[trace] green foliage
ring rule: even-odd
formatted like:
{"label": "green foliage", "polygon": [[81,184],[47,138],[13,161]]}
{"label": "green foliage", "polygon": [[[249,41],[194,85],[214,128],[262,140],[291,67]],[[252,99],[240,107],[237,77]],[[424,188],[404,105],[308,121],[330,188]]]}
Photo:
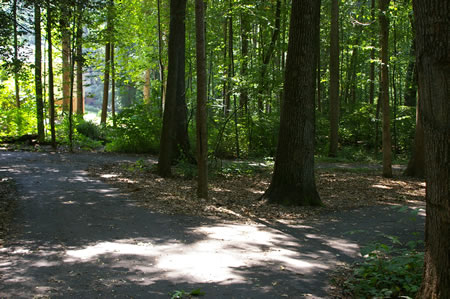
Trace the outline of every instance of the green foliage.
{"label": "green foliage", "polygon": [[[365,260],[356,266],[351,277],[345,282],[345,291],[349,293],[356,298],[382,298],[386,297],[395,298],[402,296],[413,298],[420,287],[423,271],[423,262],[424,254],[416,250],[416,242],[409,242],[406,249],[400,249],[384,244],[379,243],[369,246],[362,251]],[[390,238],[395,243],[399,243],[397,238]]]}
{"label": "green foliage", "polygon": [[110,138],[109,142],[106,146],[106,151],[134,153],[156,153],[158,149],[161,128],[161,124],[158,118],[153,115],[145,104],[137,104],[128,108],[124,108],[116,117],[116,127],[109,127],[109,132],[108,137]]}
{"label": "green foliage", "polygon": [[95,140],[99,141],[104,139],[102,135],[100,127],[91,121],[86,121],[82,120],[77,123],[75,127],[78,133],[93,140]]}
{"label": "green foliage", "polygon": [[29,96],[33,90],[33,88],[30,81],[25,76],[22,82],[23,95],[21,99],[21,107],[19,110],[15,105],[15,94],[14,96],[12,81],[7,79],[7,75],[4,71],[0,69],[0,136],[20,136],[26,134],[30,134],[34,132],[36,124],[36,120],[35,111],[36,113],[35,103],[33,97]]}

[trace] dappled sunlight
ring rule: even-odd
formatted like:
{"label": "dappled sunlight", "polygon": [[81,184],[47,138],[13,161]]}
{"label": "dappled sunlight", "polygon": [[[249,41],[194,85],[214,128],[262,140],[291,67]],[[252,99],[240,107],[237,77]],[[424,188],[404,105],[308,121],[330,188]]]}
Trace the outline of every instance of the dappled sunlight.
{"label": "dappled sunlight", "polygon": [[375,185],[371,185],[372,188],[376,188],[390,190],[393,188],[385,185],[373,184]]}
{"label": "dappled sunlight", "polygon": [[[243,273],[248,269],[256,267],[263,267],[276,271],[288,270],[295,273],[306,274],[315,269],[328,269],[328,266],[320,262],[308,253],[302,253],[302,246],[298,240],[289,235],[273,229],[258,225],[219,224],[212,226],[202,226],[191,229],[189,233],[202,236],[201,240],[191,243],[187,243],[181,240],[167,240],[162,243],[158,240],[142,239],[138,242],[129,239],[101,242],[80,248],[72,248],[66,251],[63,261],[67,263],[94,263],[102,259],[107,258],[114,260],[114,267],[126,267],[131,272],[140,271],[146,273],[162,272],[166,279],[201,283],[210,282],[224,284],[241,283],[250,284],[251,282]],[[331,244],[335,249],[348,251],[346,247],[335,239]],[[138,264],[132,263],[136,260],[140,260]]]}

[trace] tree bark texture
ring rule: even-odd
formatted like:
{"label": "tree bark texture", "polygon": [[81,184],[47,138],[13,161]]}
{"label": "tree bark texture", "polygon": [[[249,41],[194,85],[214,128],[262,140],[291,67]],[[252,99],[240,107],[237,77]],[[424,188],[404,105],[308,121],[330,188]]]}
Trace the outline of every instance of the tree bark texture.
{"label": "tree bark texture", "polygon": [[62,53],[62,83],[63,111],[68,111],[69,107],[70,95],[70,89],[71,79],[70,74],[71,70],[70,63],[70,32],[68,26],[68,20],[70,19],[70,15],[68,10],[66,6],[62,4],[61,12],[61,16],[60,23],[61,31]]}
{"label": "tree bark texture", "polygon": [[180,157],[184,157],[188,161],[195,164],[195,158],[192,154],[188,134],[188,122],[187,115],[186,92],[185,70],[186,30],[185,26],[186,10],[186,2],[183,7],[180,7],[179,16],[177,19],[177,65],[178,78],[176,88],[176,107],[175,118],[174,120],[176,133],[172,160],[177,159]]}
{"label": "tree bark texture", "polygon": [[76,36],[76,64],[77,62],[76,79],[77,84],[76,88],[77,94],[76,93],[77,102],[76,111],[78,115],[83,115],[84,111],[83,83],[83,65],[82,42],[82,37],[83,39],[82,32],[82,9],[79,4],[77,8],[78,12],[78,16]]}
{"label": "tree bark texture", "polygon": [[113,124],[114,127],[116,127],[116,100],[115,91],[116,85],[115,66],[115,44],[114,41],[111,45],[111,109]]}
{"label": "tree bark texture", "polygon": [[198,182],[197,195],[200,198],[208,198],[208,172],[207,157],[208,153],[207,142],[207,112],[206,108],[207,98],[206,56],[205,41],[205,14],[204,9],[205,5],[203,0],[196,0],[195,4],[196,24],[196,41],[197,75],[197,108],[196,121],[197,143]]}
{"label": "tree bark texture", "polygon": [[149,106],[150,104],[150,94],[151,82],[150,69],[146,69],[145,71],[144,78],[145,81],[143,91],[143,99],[145,104]]}
{"label": "tree bark texture", "polygon": [[416,59],[418,71],[418,80],[419,102],[425,140],[425,170],[427,187],[426,194],[425,256],[424,274],[421,288],[416,298],[450,298],[450,99],[450,37],[449,33],[450,23],[450,5],[448,1],[436,0],[413,0],[413,7],[415,16],[416,42]]}
{"label": "tree bark texture", "polygon": [[14,73],[15,93],[16,107],[20,109],[20,85],[18,77],[19,75],[19,69],[18,48],[18,42],[17,21],[17,0],[13,0],[13,24],[14,38],[13,36],[14,42],[13,40],[14,46]]}
{"label": "tree bark texture", "polygon": [[425,178],[425,163],[424,140],[424,135],[422,123],[420,113],[419,104],[416,107],[416,124],[414,142],[412,150],[412,155],[406,168],[404,172],[404,175],[421,178]]}
{"label": "tree bark texture", "polygon": [[380,34],[380,43],[381,51],[380,55],[381,61],[381,80],[380,84],[381,86],[380,91],[381,91],[379,100],[381,100],[382,114],[382,135],[383,169],[383,177],[392,177],[392,147],[390,127],[390,118],[389,95],[389,80],[388,76],[389,54],[389,30],[388,9],[390,0],[379,0],[379,12]]}
{"label": "tree bark texture", "polygon": [[263,196],[271,202],[287,205],[321,205],[321,201],[316,188],[314,170],[315,102],[315,85],[317,56],[319,44],[319,17],[320,1],[314,0],[298,0],[292,2],[287,60],[284,89],[284,96],[281,109],[279,139],[277,148],[274,172],[270,186]]}
{"label": "tree bark texture", "polygon": [[36,103],[38,138],[38,142],[45,142],[44,114],[43,94],[42,79],[42,67],[41,63],[42,59],[41,42],[41,14],[39,4],[35,2],[34,7],[34,16],[35,38],[35,79],[36,99]]}
{"label": "tree bark texture", "polygon": [[53,63],[52,40],[52,11],[49,0],[47,0],[47,30],[48,52],[48,72],[49,80],[48,78],[49,90],[48,94],[49,98],[49,111],[50,117],[51,135],[51,139],[52,147],[56,149],[56,143],[55,120],[55,112],[54,89],[54,84]]}
{"label": "tree bark texture", "polygon": [[177,99],[177,94],[178,80],[184,80],[184,78],[178,78],[179,74],[178,67],[179,52],[178,48],[180,43],[185,43],[179,40],[185,34],[180,34],[180,30],[184,27],[184,20],[186,5],[186,0],[170,0],[170,20],[169,31],[168,54],[168,72],[166,96],[164,108],[163,123],[160,144],[160,150],[157,169],[158,174],[163,177],[171,176],[171,166],[173,155],[173,148],[175,143],[176,133],[176,127],[175,122]]}
{"label": "tree bark texture", "polygon": [[[375,38],[371,38],[372,46],[372,48],[370,52],[370,64],[369,79],[370,83],[369,88],[369,104],[373,104],[374,102],[375,86],[375,51],[376,43]],[[371,20],[375,20],[375,8],[376,8],[375,4],[375,0],[371,0]]]}
{"label": "tree bark texture", "polygon": [[337,157],[338,143],[339,117],[339,4],[338,0],[332,0],[331,5],[331,21],[330,44],[330,86],[329,90],[330,106],[330,110],[329,114],[330,120],[330,141],[329,156],[333,157]]}
{"label": "tree bark texture", "polygon": [[110,56],[111,50],[110,52],[111,45],[109,41],[108,41],[105,46],[105,62],[104,77],[103,98],[102,104],[101,121],[102,124],[106,124],[107,114],[108,108],[109,86],[110,64]]}
{"label": "tree bark texture", "polygon": [[267,69],[274,52],[276,44],[280,34],[281,18],[281,0],[276,0],[275,19],[275,25],[273,30],[272,35],[271,41],[267,50],[263,57],[260,76],[260,87],[258,93],[258,110],[260,113],[263,112],[264,106],[263,95],[266,90],[267,86],[267,79],[266,77]]}

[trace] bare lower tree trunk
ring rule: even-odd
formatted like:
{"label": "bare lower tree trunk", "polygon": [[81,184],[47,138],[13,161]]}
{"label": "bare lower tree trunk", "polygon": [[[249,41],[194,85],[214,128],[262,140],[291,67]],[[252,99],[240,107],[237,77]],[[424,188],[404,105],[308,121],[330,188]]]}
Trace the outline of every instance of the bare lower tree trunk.
{"label": "bare lower tree trunk", "polygon": [[262,197],[267,198],[270,202],[288,205],[321,205],[321,201],[316,188],[314,172],[314,149],[315,119],[314,104],[317,52],[319,45],[319,19],[320,1],[314,0],[298,0],[292,2],[287,60],[284,89],[284,97],[281,109],[279,138],[272,181],[268,189]]}
{"label": "bare lower tree trunk", "polygon": [[195,4],[196,24],[196,46],[197,68],[197,112],[196,121],[197,143],[198,182],[197,195],[200,198],[208,198],[208,173],[207,156],[208,152],[207,145],[207,112],[206,108],[207,96],[206,60],[205,39],[204,3],[203,0],[196,0]]}
{"label": "bare lower tree trunk", "polygon": [[175,121],[176,113],[178,80],[184,80],[184,77],[179,79],[178,63],[179,65],[179,44],[184,43],[185,42],[179,40],[184,37],[184,34],[180,34],[184,24],[184,20],[186,5],[186,0],[170,0],[170,16],[171,14],[169,33],[168,60],[168,74],[166,98],[164,108],[163,124],[161,136],[159,157],[158,162],[157,171],[160,176],[166,177],[171,175],[171,166],[176,135],[176,126]]}
{"label": "bare lower tree trunk", "polygon": [[387,15],[390,0],[379,0],[380,41],[381,51],[380,55],[381,61],[381,91],[380,98],[382,105],[382,114],[383,118],[382,123],[383,130],[382,131],[383,159],[383,177],[392,177],[392,151],[390,127],[389,89],[389,80],[388,75],[389,53],[388,49],[389,43],[389,23]]}
{"label": "bare lower tree trunk", "polygon": [[412,155],[410,159],[406,169],[404,172],[405,175],[414,177],[423,178],[425,177],[425,163],[424,140],[424,135],[422,123],[420,113],[419,105],[417,105],[416,110],[416,125],[414,143],[412,150]]}
{"label": "bare lower tree trunk", "polygon": [[416,298],[428,298],[445,299],[450,298],[450,99],[450,38],[449,34],[450,22],[450,8],[448,1],[436,0],[413,0],[413,5],[416,24],[416,54],[417,60],[419,101],[422,123],[424,131],[426,178],[427,187],[426,192],[425,258],[424,273],[421,288]]}

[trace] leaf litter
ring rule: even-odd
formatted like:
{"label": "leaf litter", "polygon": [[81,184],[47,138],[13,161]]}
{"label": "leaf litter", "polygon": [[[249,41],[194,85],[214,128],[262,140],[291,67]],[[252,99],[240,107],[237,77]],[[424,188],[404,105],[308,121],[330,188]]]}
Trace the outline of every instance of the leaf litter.
{"label": "leaf litter", "polygon": [[180,214],[209,217],[236,221],[251,222],[256,220],[277,221],[299,221],[323,213],[339,210],[384,204],[399,205],[417,205],[422,206],[425,198],[425,183],[421,180],[403,176],[398,173],[394,178],[384,178],[377,172],[373,170],[355,171],[347,171],[332,169],[320,169],[316,171],[316,182],[318,191],[324,205],[323,207],[300,207],[275,205],[259,199],[270,184],[271,174],[269,169],[242,174],[233,174],[215,173],[209,176],[209,199],[199,199],[196,195],[197,182],[191,172],[187,175],[175,170],[175,176],[168,178],[162,178],[155,173],[154,168],[151,164],[145,165],[141,162],[137,163],[116,163],[100,166],[91,166],[88,170],[90,174],[117,187],[125,194],[142,206],[163,214]]}

